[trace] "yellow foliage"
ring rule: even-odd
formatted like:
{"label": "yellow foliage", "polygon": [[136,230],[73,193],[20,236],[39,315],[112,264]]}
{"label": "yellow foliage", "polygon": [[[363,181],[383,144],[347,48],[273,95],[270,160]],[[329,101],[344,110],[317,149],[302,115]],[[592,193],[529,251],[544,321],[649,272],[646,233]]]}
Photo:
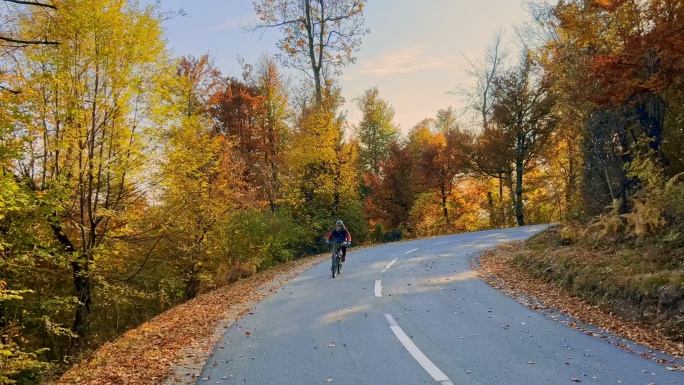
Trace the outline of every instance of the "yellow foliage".
{"label": "yellow foliage", "polygon": [[622,218],[619,214],[620,201],[616,200],[611,206],[610,212],[606,214],[602,214],[592,220],[588,225],[584,232],[583,237],[593,239],[602,239],[606,237],[613,237],[619,234],[624,228],[624,222]]}
{"label": "yellow foliage", "polygon": [[659,203],[652,200],[645,200],[635,202],[631,213],[621,215],[627,220],[631,233],[639,238],[650,234],[655,234],[660,228],[666,224],[665,220],[663,217],[663,208]]}
{"label": "yellow foliage", "polygon": [[565,244],[573,244],[580,240],[583,234],[583,230],[574,223],[569,223],[562,227],[560,233],[562,242]]}

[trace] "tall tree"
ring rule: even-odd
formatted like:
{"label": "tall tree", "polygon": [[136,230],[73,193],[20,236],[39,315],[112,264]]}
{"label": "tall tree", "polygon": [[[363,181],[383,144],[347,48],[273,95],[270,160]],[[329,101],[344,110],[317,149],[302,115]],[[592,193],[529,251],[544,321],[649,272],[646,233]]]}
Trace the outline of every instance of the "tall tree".
{"label": "tall tree", "polygon": [[495,81],[506,69],[509,52],[504,41],[504,31],[499,31],[494,36],[481,58],[475,60],[467,59],[468,64],[465,68],[465,72],[474,84],[471,88],[459,87],[451,93],[462,96],[466,104],[466,109],[474,118],[472,125],[479,129],[474,131],[482,133],[477,140],[474,135],[461,143],[461,147],[470,154],[465,160],[472,170],[487,177],[496,179],[499,187],[498,202],[495,202],[492,192],[488,193],[490,208],[490,220],[493,226],[503,225],[503,220],[497,211],[503,206],[503,186],[507,176],[511,174],[510,166],[501,153],[501,147],[496,143],[497,133],[490,123],[493,111]]}
{"label": "tall tree", "polygon": [[260,117],[264,115],[264,99],[260,94],[257,85],[249,85],[244,82],[234,78],[225,78],[211,98],[209,108],[214,124],[213,131],[228,138],[235,145],[235,149],[239,154],[241,161],[245,164],[243,181],[254,185],[259,177],[259,166],[262,156],[261,140],[259,132]]}
{"label": "tall tree", "polygon": [[461,151],[462,147],[460,145],[467,138],[467,134],[462,131],[457,120],[455,111],[451,108],[446,109],[440,109],[435,120],[435,127],[437,131],[435,139],[424,151],[424,156],[426,160],[424,173],[431,176],[432,184],[436,189],[441,203],[441,207],[445,222],[448,228],[451,222],[448,201],[454,187],[456,174],[466,171],[465,155]]}
{"label": "tall tree", "polygon": [[291,130],[287,123],[291,115],[288,105],[289,96],[287,92],[285,80],[279,72],[276,62],[270,57],[262,56],[253,71],[251,66],[245,65],[245,79],[249,85],[256,88],[262,102],[261,114],[258,118],[257,125],[257,139],[260,143],[261,157],[259,164],[259,184],[263,197],[267,201],[272,212],[275,213],[278,203],[281,198],[281,187],[284,170],[285,152],[291,136]]}
{"label": "tall tree", "polygon": [[233,153],[232,141],[237,139],[228,135],[223,135],[215,130],[211,123],[211,104],[217,92],[223,90],[223,83],[219,73],[206,54],[199,58],[185,57],[178,62],[175,88],[169,104],[174,124],[166,129],[165,158],[159,169],[162,191],[158,214],[167,218],[162,243],[166,256],[180,273],[185,299],[191,299],[197,295],[204,284],[203,277],[211,276],[211,269],[216,267],[215,258],[211,258],[207,239],[222,223],[227,221],[230,213],[236,206],[244,182],[240,179],[241,163],[233,158],[241,156],[239,152]]}
{"label": "tall tree", "polygon": [[519,226],[523,226],[525,222],[524,216],[523,185],[525,172],[530,162],[534,160],[545,147],[556,125],[556,121],[552,111],[554,100],[549,88],[549,83],[535,71],[535,66],[529,53],[525,53],[519,66],[503,74],[495,80],[494,87],[495,98],[493,108],[492,124],[499,128],[506,142],[502,152],[513,155],[508,161],[513,165],[515,172],[515,189],[511,179],[508,180],[510,190],[515,192],[513,197],[516,219]]}
{"label": "tall tree", "polygon": [[383,176],[374,194],[374,201],[379,211],[378,216],[388,229],[397,229],[401,226],[406,224],[409,218],[409,214],[415,200],[416,192],[419,188],[417,170],[414,159],[407,146],[402,146],[398,141],[392,141],[389,148],[390,152],[387,160],[383,165]]}
{"label": "tall tree", "polygon": [[363,10],[366,0],[262,0],[252,2],[261,21],[252,29],[279,27],[284,36],[277,45],[283,53],[278,56],[284,65],[298,69],[309,75],[314,82],[316,103],[321,103],[323,99],[323,88],[327,87],[325,80],[340,72],[342,67],[355,61],[353,54],[361,45],[361,37],[369,31],[363,27]]}
{"label": "tall tree", "polygon": [[357,98],[356,102],[363,115],[362,120],[354,130],[360,142],[360,159],[361,165],[364,171],[376,174],[380,174],[380,166],[388,157],[390,143],[397,138],[399,131],[393,120],[395,113],[394,109],[385,100],[381,99],[377,87],[373,87],[365,91],[365,93]]}
{"label": "tall tree", "polygon": [[342,102],[337,90],[334,94],[325,96],[322,104],[314,104],[307,108],[299,119],[294,131],[291,147],[287,154],[288,175],[284,185],[284,202],[295,210],[303,221],[308,221],[307,227],[312,231],[312,239],[320,238],[320,232],[325,230],[331,218],[349,215],[354,212],[358,223],[362,226],[360,202],[358,189],[360,177],[357,164],[358,156],[356,144],[345,143],[343,139],[344,129],[344,119],[336,112]]}
{"label": "tall tree", "polygon": [[[46,215],[54,236],[61,245],[61,252],[69,260],[77,300],[70,353],[75,353],[84,347],[88,336],[89,319],[93,305],[93,293],[97,263],[112,231],[126,222],[124,214],[142,199],[142,187],[146,183],[145,166],[149,152],[145,122],[151,120],[160,73],[168,69],[160,21],[152,7],[143,10],[123,0],[65,0],[54,18],[34,17],[31,22],[51,22],[54,38],[63,43],[53,48],[38,46],[27,48],[28,66],[22,70],[27,79],[18,88],[32,91],[25,101],[33,113],[25,128],[29,142],[22,166],[23,176],[35,189],[50,197],[52,210]],[[34,28],[33,24],[22,23],[25,28]]]}
{"label": "tall tree", "polygon": [[474,60],[466,58],[468,64],[464,69],[466,74],[475,84],[472,88],[458,87],[450,93],[462,96],[466,104],[466,108],[475,114],[479,120],[478,125],[486,129],[491,118],[494,95],[494,81],[499,74],[505,69],[506,60],[509,54],[504,43],[504,34],[502,30],[493,37],[492,41],[486,49],[482,58]]}

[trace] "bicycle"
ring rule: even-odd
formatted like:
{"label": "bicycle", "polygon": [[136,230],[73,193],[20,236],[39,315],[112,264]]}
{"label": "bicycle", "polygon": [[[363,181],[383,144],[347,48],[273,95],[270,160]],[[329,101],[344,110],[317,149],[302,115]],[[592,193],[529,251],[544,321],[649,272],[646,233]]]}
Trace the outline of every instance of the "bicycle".
{"label": "bicycle", "polygon": [[332,272],[332,278],[335,278],[337,272],[338,276],[340,274],[342,265],[340,253],[341,252],[340,247],[343,244],[339,243],[333,243],[332,264],[331,270]]}

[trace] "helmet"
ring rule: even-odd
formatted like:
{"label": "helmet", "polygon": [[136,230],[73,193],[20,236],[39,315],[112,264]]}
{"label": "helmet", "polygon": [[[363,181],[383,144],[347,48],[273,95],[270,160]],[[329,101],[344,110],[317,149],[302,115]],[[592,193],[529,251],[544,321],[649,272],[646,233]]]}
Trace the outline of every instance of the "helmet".
{"label": "helmet", "polygon": [[344,226],[343,221],[341,220],[337,220],[336,222],[336,226]]}

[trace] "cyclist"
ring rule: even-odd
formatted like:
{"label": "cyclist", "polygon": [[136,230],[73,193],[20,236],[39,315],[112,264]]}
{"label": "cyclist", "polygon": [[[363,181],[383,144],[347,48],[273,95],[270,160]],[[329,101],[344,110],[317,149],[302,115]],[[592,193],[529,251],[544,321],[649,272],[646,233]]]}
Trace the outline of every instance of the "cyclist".
{"label": "cyclist", "polygon": [[346,250],[347,245],[351,246],[351,236],[349,232],[344,225],[343,220],[337,220],[334,229],[329,232],[326,236],[326,243],[328,244],[332,243],[340,246],[342,250],[341,262],[345,262]]}

